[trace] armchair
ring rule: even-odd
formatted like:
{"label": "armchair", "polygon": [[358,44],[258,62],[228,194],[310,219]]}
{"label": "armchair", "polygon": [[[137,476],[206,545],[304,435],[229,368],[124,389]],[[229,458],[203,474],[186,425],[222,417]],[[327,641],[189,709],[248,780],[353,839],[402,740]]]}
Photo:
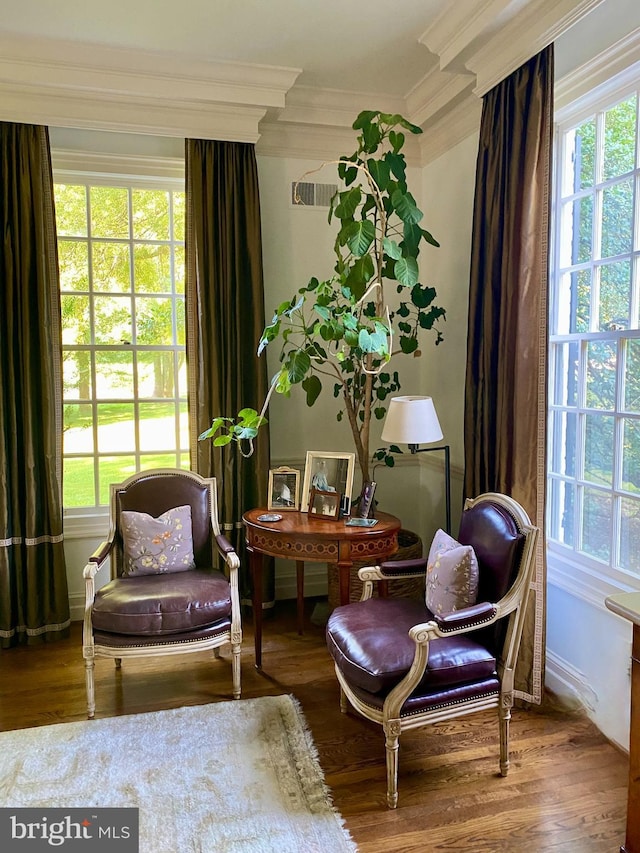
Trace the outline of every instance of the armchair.
{"label": "armchair", "polygon": [[427,575],[427,559],[391,562],[360,569],[359,575],[364,583],[361,600],[335,609],[328,620],[326,635],[340,688],[341,711],[346,712],[349,705],[366,718],[381,725],[385,733],[388,807],[396,808],[398,799],[398,741],[402,732],[491,708],[498,708],[500,740],[500,774],[506,777],[509,766],[509,724],[513,702],[514,674],[520,645],[528,595],[534,568],[538,529],[532,525],[524,509],[511,498],[495,493],[486,493],[465,503],[457,542],[472,546],[477,560],[477,603],[443,614],[431,612],[425,602],[406,599],[372,597],[374,583],[399,577]]}
{"label": "armchair", "polygon": [[[238,588],[239,559],[231,545],[220,532],[217,514],[216,481],[185,470],[155,469],[136,473],[120,484],[112,484],[110,490],[110,529],[108,537],[91,556],[84,569],[85,587],[85,612],[83,630],[83,654],[85,665],[88,717],[93,719],[95,712],[94,666],[96,657],[113,658],[118,669],[123,658],[213,650],[217,659],[221,645],[231,643],[233,697],[241,698],[240,662],[242,634]],[[96,591],[95,575],[107,564],[108,557],[110,565],[110,581]],[[214,554],[222,560],[224,572],[215,567]]]}

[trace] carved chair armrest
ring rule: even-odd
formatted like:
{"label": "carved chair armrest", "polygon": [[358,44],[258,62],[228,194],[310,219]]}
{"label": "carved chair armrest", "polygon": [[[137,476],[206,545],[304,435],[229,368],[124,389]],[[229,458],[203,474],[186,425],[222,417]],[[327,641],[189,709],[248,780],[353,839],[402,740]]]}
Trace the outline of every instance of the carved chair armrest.
{"label": "carved chair armrest", "polygon": [[374,566],[363,567],[357,571],[360,579],[364,581],[369,580],[373,582],[378,581],[393,580],[394,578],[423,577],[426,573],[426,559],[422,558],[414,559],[394,561],[386,561]]}
{"label": "carved chair armrest", "polygon": [[93,578],[103,565],[113,546],[113,540],[108,540],[101,543],[89,558],[83,572],[83,575],[85,579]]}
{"label": "carved chair armrest", "polygon": [[233,546],[223,534],[215,534],[216,548],[228,566],[230,570],[236,570],[239,568],[240,562]]}

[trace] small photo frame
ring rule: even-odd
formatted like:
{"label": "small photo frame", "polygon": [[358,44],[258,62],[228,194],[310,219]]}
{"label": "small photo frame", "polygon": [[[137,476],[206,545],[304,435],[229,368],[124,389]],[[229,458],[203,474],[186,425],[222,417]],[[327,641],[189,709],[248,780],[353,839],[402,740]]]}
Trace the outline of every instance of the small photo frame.
{"label": "small photo frame", "polygon": [[327,520],[329,521],[338,519],[340,511],[341,493],[334,491],[324,491],[312,488],[309,503],[308,514],[318,520]]}
{"label": "small photo frame", "polygon": [[334,491],[342,495],[346,495],[350,500],[353,483],[355,464],[355,453],[351,452],[307,451],[301,499],[301,512],[308,512],[311,489],[314,488],[319,491]]}
{"label": "small photo frame", "polygon": [[268,509],[282,511],[297,511],[299,507],[299,492],[300,472],[296,469],[282,466],[269,471],[268,497]]}
{"label": "small photo frame", "polygon": [[376,481],[365,481],[362,490],[358,507],[358,517],[366,519],[370,517],[376,486]]}

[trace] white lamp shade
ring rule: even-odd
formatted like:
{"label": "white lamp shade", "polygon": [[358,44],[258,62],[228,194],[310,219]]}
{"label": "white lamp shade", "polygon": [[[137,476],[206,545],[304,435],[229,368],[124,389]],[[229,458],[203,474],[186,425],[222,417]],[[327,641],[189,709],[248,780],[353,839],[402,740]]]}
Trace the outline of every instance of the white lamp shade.
{"label": "white lamp shade", "polygon": [[381,436],[383,441],[398,444],[411,444],[415,445],[440,441],[443,436],[433,402],[431,397],[415,396],[393,397],[390,402]]}

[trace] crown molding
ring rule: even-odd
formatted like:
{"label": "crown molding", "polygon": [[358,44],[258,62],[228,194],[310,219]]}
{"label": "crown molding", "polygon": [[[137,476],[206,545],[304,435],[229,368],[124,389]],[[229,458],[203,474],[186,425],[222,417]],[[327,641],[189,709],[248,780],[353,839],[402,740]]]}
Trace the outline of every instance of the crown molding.
{"label": "crown molding", "polygon": [[300,73],[299,69],[185,58],[175,54],[133,50],[57,40],[16,36],[0,32],[0,90],[3,95],[0,110],[3,117],[46,124],[158,134],[255,142],[259,136],[258,124],[268,109],[283,109],[286,94]]}
{"label": "crown molding", "polygon": [[555,40],[562,34],[600,4],[603,0],[531,0],[518,14],[513,17],[466,60],[465,66],[476,75],[475,95],[481,97],[515,70]]}
{"label": "crown molding", "polygon": [[[439,66],[441,70],[446,70],[457,62],[460,63],[460,58],[473,42],[485,32],[493,23],[495,18],[516,5],[512,0],[458,0],[455,4],[451,3],[447,4],[435,21],[420,37],[419,42],[439,57]],[[460,64],[460,70],[464,65]]]}
{"label": "crown molding", "polygon": [[417,86],[408,93],[405,100],[407,111],[411,121],[419,126],[423,126],[453,102],[464,92],[471,89],[474,84],[474,78],[470,73],[464,74],[442,72],[435,66],[425,75]]}
{"label": "crown molding", "polygon": [[561,78],[555,85],[554,99],[557,121],[565,121],[568,117],[568,112],[580,108],[581,99],[598,87],[606,84],[614,89],[618,84],[617,76],[622,73],[631,69],[640,62],[640,27],[636,29],[588,62]]}
{"label": "crown molding", "polygon": [[443,115],[431,126],[426,127],[420,140],[420,166],[426,166],[472,134],[479,131],[482,108],[482,101],[470,91],[458,104]]}

